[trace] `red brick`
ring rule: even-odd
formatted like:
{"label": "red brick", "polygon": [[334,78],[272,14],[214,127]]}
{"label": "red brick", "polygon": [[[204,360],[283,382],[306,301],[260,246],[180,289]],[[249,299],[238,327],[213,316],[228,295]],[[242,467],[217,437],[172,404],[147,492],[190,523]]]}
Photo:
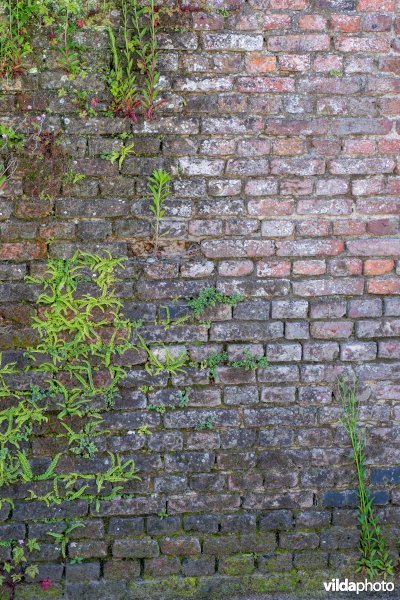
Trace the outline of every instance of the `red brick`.
{"label": "red brick", "polygon": [[200,544],[198,539],[193,537],[187,536],[180,536],[178,537],[165,537],[160,540],[160,548],[163,553],[173,555],[184,555],[182,556],[196,555],[201,553],[201,549]]}
{"label": "red brick", "polygon": [[333,224],[333,234],[335,235],[354,236],[358,236],[364,234],[366,230],[366,223],[362,221],[358,220],[335,220]]}
{"label": "red brick", "polygon": [[266,139],[254,139],[243,139],[238,142],[237,151],[238,156],[259,156],[266,155],[270,153],[271,145],[271,141]]}
{"label": "red brick", "polygon": [[327,98],[317,99],[317,114],[326,114],[333,115],[346,114],[347,110],[347,102],[344,98],[333,97],[331,98]]}
{"label": "red brick", "polygon": [[341,147],[341,143],[339,139],[330,139],[316,138],[312,140],[312,146],[319,154],[327,156],[335,156],[340,153]]}
{"label": "red brick", "polygon": [[249,180],[246,184],[245,191],[247,195],[254,196],[266,196],[273,195],[277,194],[278,188],[277,180],[272,179],[253,179]]}
{"label": "red brick", "polygon": [[400,90],[400,80],[397,78],[379,76],[381,77],[368,77],[367,83],[365,91],[368,93],[377,94],[383,94],[398,93]]}
{"label": "red brick", "polygon": [[279,139],[274,141],[273,146],[273,154],[281,156],[290,155],[300,155],[305,153],[305,143],[303,139],[297,138],[289,138],[285,139]]}
{"label": "red brick", "polygon": [[380,105],[381,113],[387,115],[398,115],[400,111],[400,99],[398,98],[393,98],[389,97],[387,98],[382,98],[380,101]]}
{"label": "red brick", "polygon": [[266,133],[274,135],[290,135],[294,134],[303,135],[310,135],[314,134],[318,135],[326,133],[328,130],[329,123],[327,119],[317,119],[310,121],[310,120],[290,118],[284,119],[267,119],[265,127]]}
{"label": "red brick", "polygon": [[259,30],[261,23],[261,16],[255,13],[241,14],[232,14],[232,15],[228,20],[228,28],[233,29],[237,31],[244,31]]}
{"label": "red brick", "polygon": [[347,242],[348,253],[361,256],[400,256],[400,239],[391,238],[379,239],[374,239],[371,238],[367,239],[362,239]]}
{"label": "red brick", "polygon": [[293,266],[293,274],[300,275],[323,275],[326,271],[326,265],[324,260],[297,260],[299,261],[294,261]]}
{"label": "red brick", "polygon": [[351,336],[353,328],[353,323],[348,321],[334,321],[330,322],[315,322],[311,323],[310,330],[312,337],[319,339],[328,339],[347,338]]}
{"label": "red brick", "polygon": [[375,37],[376,38],[364,37],[346,37],[338,36],[335,41],[335,46],[338,51],[345,52],[355,52],[378,53],[390,53],[390,43],[387,39]]}
{"label": "red brick", "polygon": [[362,20],[361,30],[371,32],[386,31],[390,31],[392,27],[393,15],[364,15]]}
{"label": "red brick", "polygon": [[341,294],[348,296],[355,295],[362,295],[364,290],[364,280],[355,278],[350,278],[320,279],[313,280],[293,282],[293,291],[295,295],[306,297],[333,296]]}
{"label": "red brick", "polygon": [[359,174],[392,173],[395,168],[395,161],[391,159],[383,158],[349,159],[331,160],[328,166],[330,172],[334,174],[354,174],[359,175]]}
{"label": "red brick", "polygon": [[254,266],[253,262],[249,260],[239,261],[235,261],[222,261],[219,265],[219,274],[222,276],[242,276],[250,274],[253,270]]}
{"label": "red brick", "polygon": [[343,149],[344,153],[350,155],[372,155],[376,153],[375,141],[371,140],[345,140]]}
{"label": "red brick", "polygon": [[280,52],[282,51],[293,52],[306,51],[304,52],[317,51],[326,51],[330,49],[330,36],[323,34],[315,34],[313,35],[303,34],[301,35],[270,36],[268,39],[268,49],[274,52]]}
{"label": "red brick", "polygon": [[368,293],[381,295],[400,294],[400,278],[392,278],[388,279],[375,279],[367,281],[367,289]]}
{"label": "red brick", "polygon": [[268,7],[272,10],[304,10],[308,5],[308,0],[268,0]]}
{"label": "red brick", "polygon": [[373,235],[392,235],[397,233],[399,228],[398,219],[394,220],[394,219],[385,218],[387,219],[376,219],[368,221],[367,226],[367,233],[371,233]]}
{"label": "red brick", "polygon": [[288,261],[261,261],[257,263],[257,277],[285,277],[290,275],[291,267],[291,263]]}
{"label": "red brick", "polygon": [[357,211],[362,214],[369,214],[373,215],[382,214],[400,214],[400,198],[391,198],[361,198],[357,199],[356,203]]}
{"label": "red brick", "polygon": [[400,140],[392,139],[384,139],[382,140],[378,140],[378,152],[381,154],[393,154],[398,155],[400,152]]}
{"label": "red brick", "polygon": [[340,199],[336,198],[334,199],[302,199],[298,201],[297,212],[300,214],[314,214],[337,215],[347,215],[352,213],[352,200],[348,199]]}
{"label": "red brick", "polygon": [[17,261],[22,260],[32,260],[45,258],[47,253],[47,248],[45,242],[17,242],[15,243],[0,243],[0,260],[13,260]]}
{"label": "red brick", "polygon": [[204,47],[207,50],[225,50],[232,51],[236,50],[253,51],[261,50],[263,46],[263,36],[259,34],[256,35],[244,33],[227,33],[206,33],[202,34]]}
{"label": "red brick", "polygon": [[315,30],[313,31],[321,30],[325,31],[327,22],[325,17],[318,15],[304,15],[299,17],[298,24],[299,22],[299,28],[303,30]]}
{"label": "red brick", "polygon": [[352,182],[352,191],[353,195],[358,196],[366,196],[376,194],[383,192],[385,187],[385,183],[383,177],[373,177],[366,179],[358,179]]}
{"label": "red brick", "polygon": [[329,179],[319,179],[316,184],[316,194],[319,196],[330,196],[335,195],[346,194],[349,190],[349,183],[347,179],[331,178]]}
{"label": "red brick", "polygon": [[271,93],[294,92],[295,88],[294,80],[290,78],[276,77],[239,77],[236,84],[238,91],[245,93]]}
{"label": "red brick", "polygon": [[314,63],[314,70],[318,72],[329,72],[333,70],[337,70],[341,71],[343,67],[343,58],[339,56],[335,55],[320,55],[315,58]]}
{"label": "red brick", "polygon": [[222,234],[222,220],[204,220],[198,219],[189,221],[189,225],[188,229],[190,235],[198,237],[202,237],[218,235]]}
{"label": "red brick", "polygon": [[291,25],[291,16],[288,14],[265,14],[263,24],[265,30],[275,30],[290,29]]}
{"label": "red brick", "polygon": [[292,179],[288,179],[281,181],[280,186],[280,191],[281,195],[300,196],[311,194],[313,190],[313,179],[294,178]]}
{"label": "red brick", "polygon": [[395,11],[395,0],[358,0],[358,10],[363,11],[378,12],[391,11]]}
{"label": "red brick", "polygon": [[311,63],[309,55],[289,54],[280,54],[278,58],[279,58],[279,71],[284,72],[303,72],[309,69]]}
{"label": "red brick", "polygon": [[271,173],[278,175],[292,174],[299,175],[314,175],[323,174],[325,171],[325,161],[321,159],[307,158],[289,158],[287,159],[273,159],[271,162]]}
{"label": "red brick", "polygon": [[344,242],[341,240],[317,240],[314,239],[310,240],[280,241],[276,241],[277,249],[277,256],[321,256],[325,255],[332,256],[340,254],[344,249]]}
{"label": "red brick", "polygon": [[362,259],[346,258],[334,259],[336,260],[329,261],[328,266],[328,274],[335,276],[343,276],[362,275]]}
{"label": "red brick", "polygon": [[378,275],[385,275],[389,273],[393,270],[394,266],[394,261],[390,259],[367,259],[364,264],[364,274],[373,276]]}
{"label": "red brick", "polygon": [[274,254],[274,242],[267,240],[234,240],[230,239],[226,240],[221,239],[219,240],[202,241],[202,248],[203,252],[207,258],[234,258],[264,256],[269,256]]}
{"label": "red brick", "polygon": [[263,73],[272,72],[276,70],[276,58],[274,55],[259,53],[253,53],[247,55],[245,60],[246,70],[249,73]]}
{"label": "red brick", "polygon": [[379,358],[393,358],[397,359],[400,355],[400,341],[394,340],[385,341],[379,342]]}
{"label": "red brick", "polygon": [[214,14],[203,13],[199,13],[193,12],[193,28],[200,30],[216,30],[223,29],[224,23],[224,17]]}
{"label": "red brick", "polygon": [[331,29],[335,31],[340,31],[346,33],[352,33],[360,31],[360,16],[353,16],[337,14],[338,15],[332,15],[330,23],[331,25]]}
{"label": "red brick", "polygon": [[398,178],[391,178],[389,177],[387,181],[387,188],[386,190],[388,194],[400,194],[400,177]]}
{"label": "red brick", "polygon": [[315,76],[315,77],[304,78],[298,82],[298,90],[300,93],[317,94],[332,94],[347,95],[357,93],[361,87],[361,83],[359,78],[349,77],[344,78]]}
{"label": "red brick", "polygon": [[312,219],[310,220],[301,221],[296,224],[296,231],[299,236],[310,237],[326,237],[330,234],[331,225],[329,221],[323,220]]}
{"label": "red brick", "polygon": [[276,216],[291,215],[294,210],[294,202],[291,200],[272,200],[262,199],[260,200],[253,200],[249,201],[248,206],[248,210],[250,215],[261,216]]}

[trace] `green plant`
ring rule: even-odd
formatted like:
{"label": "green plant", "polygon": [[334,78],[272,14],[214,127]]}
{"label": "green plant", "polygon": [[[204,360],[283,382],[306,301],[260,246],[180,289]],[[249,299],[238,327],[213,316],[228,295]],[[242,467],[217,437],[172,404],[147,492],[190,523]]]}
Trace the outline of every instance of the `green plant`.
{"label": "green plant", "polygon": [[129,16],[130,0],[122,0],[121,4],[122,14],[123,49],[119,48],[114,31],[110,25],[108,29],[111,49],[112,66],[107,79],[111,95],[113,99],[112,109],[117,114],[121,114],[130,118],[136,121],[136,110],[140,102],[137,98],[137,88],[135,66],[135,43],[132,37],[132,31],[130,27]]}
{"label": "green plant", "polygon": [[69,167],[63,175],[63,181],[67,184],[73,185],[85,179],[86,177],[84,174],[80,173],[76,173],[70,168]]}
{"label": "green plant", "polygon": [[[53,259],[48,262],[48,273],[41,277],[35,278],[29,277],[28,281],[42,285],[45,291],[40,295],[38,301],[42,309],[40,314],[33,319],[33,328],[39,332],[40,343],[27,353],[31,369],[49,374],[50,379],[49,392],[57,401],[60,408],[58,416],[64,427],[71,451],[86,456],[93,456],[96,451],[95,440],[101,433],[101,410],[108,410],[118,389],[118,385],[126,373],[123,368],[115,364],[112,359],[133,347],[131,342],[132,324],[120,317],[121,303],[115,292],[115,268],[123,266],[123,259],[113,259],[110,254],[99,256],[77,251],[69,260]],[[79,295],[79,287],[88,280],[98,292]],[[84,425],[77,429],[64,420],[74,416],[84,420]]]}
{"label": "green plant", "polygon": [[235,368],[243,368],[246,370],[253,370],[259,368],[265,368],[268,366],[268,362],[267,358],[263,356],[261,357],[254,357],[248,350],[244,350],[244,358],[240,360],[231,362],[230,365]]}
{"label": "green plant", "polygon": [[149,207],[154,217],[153,230],[154,234],[153,239],[153,244],[154,254],[157,255],[159,248],[159,241],[161,236],[160,229],[161,219],[164,217],[165,213],[164,205],[171,192],[171,187],[170,183],[172,179],[171,175],[163,169],[156,169],[153,172],[148,181],[149,197]]}
{"label": "green plant", "polygon": [[51,2],[52,14],[48,17],[47,22],[51,22],[55,24],[59,40],[57,46],[60,56],[59,63],[72,80],[79,74],[85,78],[86,72],[82,53],[83,47],[73,40],[73,35],[76,31],[78,26],[77,21],[78,17],[82,15],[82,3],[78,0],[54,0]]}
{"label": "green plant", "polygon": [[84,523],[77,522],[70,524],[67,520],[65,529],[62,533],[48,532],[46,533],[54,538],[57,543],[60,544],[61,552],[63,559],[65,560],[67,556],[67,547],[70,540],[70,534],[76,529],[80,527],[84,527]]}
{"label": "green plant", "polygon": [[0,77],[13,77],[24,72],[24,62],[27,57],[32,51],[32,46],[29,39],[29,30],[32,25],[39,20],[40,16],[46,13],[46,2],[36,2],[33,0],[4,0],[2,3],[2,12],[0,15]]}
{"label": "green plant", "polygon": [[178,404],[179,408],[184,408],[187,406],[189,398],[189,392],[190,392],[192,388],[190,387],[189,387],[182,391],[179,391],[179,402]]}
{"label": "green plant", "polygon": [[201,366],[204,368],[208,368],[209,372],[210,379],[214,380],[216,379],[217,371],[218,366],[228,361],[228,356],[227,352],[218,352],[210,354],[202,363]]}
{"label": "green plant", "polygon": [[243,296],[239,294],[235,294],[230,296],[224,295],[223,293],[212,287],[202,289],[198,296],[189,300],[188,305],[192,310],[196,318],[199,317],[207,308],[212,307],[219,303],[222,304],[227,304],[235,307],[243,298]]}
{"label": "green plant", "polygon": [[199,431],[204,430],[210,430],[214,429],[215,425],[215,421],[214,417],[210,416],[204,420],[199,421],[195,426],[195,429]]}
{"label": "green plant", "polygon": [[177,356],[173,356],[169,351],[167,347],[163,345],[162,348],[164,355],[164,359],[162,360],[156,355],[146,343],[140,334],[137,334],[140,344],[140,348],[146,351],[147,355],[147,359],[145,366],[146,371],[151,375],[156,375],[164,371],[166,371],[173,375],[183,371],[185,366],[188,366],[188,355],[186,351],[180,352]]}
{"label": "green plant", "polygon": [[329,75],[335,77],[341,77],[343,74],[344,73],[340,70],[336,69],[333,69],[329,71]]}
{"label": "green plant", "polygon": [[110,152],[106,152],[101,155],[103,159],[104,158],[114,164],[114,162],[118,161],[119,170],[121,170],[126,157],[130,154],[134,153],[134,142],[126,146],[124,145],[117,149]]}
{"label": "green plant", "polygon": [[365,454],[365,432],[361,427],[359,423],[357,392],[357,380],[349,381],[340,378],[337,383],[337,395],[343,409],[342,423],[349,437],[353,451],[353,457],[356,469],[358,486],[358,521],[360,533],[359,551],[361,555],[357,564],[357,570],[372,579],[381,576],[394,575],[393,563],[387,551],[384,537],[374,514],[373,499],[366,487]]}
{"label": "green plant", "polygon": [[148,410],[156,412],[160,414],[164,414],[166,412],[167,408],[165,404],[161,403],[157,405],[151,404],[150,404],[147,406]]}
{"label": "green plant", "polygon": [[168,513],[166,508],[164,508],[158,513],[158,517],[161,519],[165,519],[164,518],[168,517]]}
{"label": "green plant", "polygon": [[156,103],[159,93],[159,79],[160,75],[157,69],[158,59],[156,30],[159,24],[160,18],[160,9],[155,7],[155,0],[150,0],[148,4],[138,8],[135,0],[132,3],[133,12],[132,19],[134,26],[136,37],[136,44],[137,66],[144,79],[143,84],[140,90],[140,97],[141,103],[145,110],[146,118],[150,120],[156,108],[161,102]]}
{"label": "green plant", "polygon": [[38,573],[38,569],[37,565],[30,562],[30,553],[40,550],[40,546],[36,539],[32,538],[26,540],[22,539],[18,540],[4,541],[0,541],[0,546],[10,548],[11,555],[10,559],[5,560],[0,566],[0,587],[4,586],[8,588],[10,593],[9,600],[13,600],[15,596],[15,590],[18,584],[23,583],[27,578],[32,579],[36,577]]}
{"label": "green plant", "polygon": [[[79,115],[82,117],[93,117],[97,115],[96,107],[99,100],[95,97],[90,98],[90,93],[86,90],[75,90],[75,95],[74,102],[79,110]],[[59,98],[66,94],[66,90],[59,90],[58,92]]]}
{"label": "green plant", "polygon": [[[121,0],[122,25],[123,49],[118,46],[115,33],[110,25],[108,29],[111,50],[112,66],[108,78],[109,89],[113,99],[112,110],[117,113],[136,121],[136,112],[139,106],[143,106],[147,119],[151,118],[155,109],[158,105],[157,100],[159,92],[159,73],[157,69],[158,58],[156,29],[159,23],[160,13],[153,0],[147,5],[139,6],[138,0]],[[138,86],[138,73],[141,73],[141,86]]]}
{"label": "green plant", "polygon": [[18,155],[21,151],[26,141],[26,138],[22,131],[26,124],[27,120],[25,117],[17,126],[13,128],[0,124],[0,190],[5,186],[6,181],[12,177],[16,170],[18,165]]}
{"label": "green plant", "polygon": [[151,435],[151,430],[150,430],[148,425],[143,425],[139,427],[137,431],[139,435]]}

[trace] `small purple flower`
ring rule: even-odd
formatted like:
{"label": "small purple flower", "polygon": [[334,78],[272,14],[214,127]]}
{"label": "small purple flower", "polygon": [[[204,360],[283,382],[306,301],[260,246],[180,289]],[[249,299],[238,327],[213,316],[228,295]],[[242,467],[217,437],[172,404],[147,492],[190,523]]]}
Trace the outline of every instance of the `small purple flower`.
{"label": "small purple flower", "polygon": [[27,108],[28,110],[32,110],[32,106],[30,105],[28,105]]}
{"label": "small purple flower", "polygon": [[4,133],[3,132],[2,137],[3,139],[7,139],[8,137],[8,135]]}
{"label": "small purple flower", "polygon": [[25,544],[23,543],[25,543],[23,539],[21,539],[20,538],[19,543],[21,546]]}

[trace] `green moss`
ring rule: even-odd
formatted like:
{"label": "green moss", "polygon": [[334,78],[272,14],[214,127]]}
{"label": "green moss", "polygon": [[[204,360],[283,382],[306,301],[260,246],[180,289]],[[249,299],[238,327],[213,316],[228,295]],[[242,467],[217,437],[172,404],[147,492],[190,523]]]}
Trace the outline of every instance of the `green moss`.
{"label": "green moss", "polygon": [[254,556],[251,554],[240,554],[226,557],[220,560],[219,572],[230,575],[249,574],[253,572],[255,567],[254,562]]}
{"label": "green moss", "polygon": [[130,583],[129,586],[135,600],[147,600],[150,598],[156,598],[160,600],[164,599],[185,598],[197,598],[196,592],[197,588],[197,577],[191,577],[181,578],[176,576],[172,576],[163,580],[158,580],[148,581],[141,583]]}
{"label": "green moss", "polygon": [[[60,586],[53,585],[49,590],[44,591],[38,583],[34,584],[17,586],[15,592],[15,600],[60,600],[63,598],[63,594],[62,590]],[[2,596],[0,596],[0,599],[3,600]],[[9,598],[6,595],[4,598]]]}
{"label": "green moss", "polygon": [[[281,592],[295,592],[299,598],[318,598],[319,593],[323,596],[323,581],[330,577],[325,573],[320,573],[312,577],[304,573],[297,572],[293,573],[279,573],[264,575],[247,575],[237,576],[229,574],[220,576],[192,578],[182,578],[175,576],[162,580],[150,580],[129,584],[133,600],[176,600],[180,599],[203,600],[225,600],[234,594],[249,594]],[[240,564],[239,558],[243,560],[243,555],[239,555],[230,563],[234,566],[235,560]]]}

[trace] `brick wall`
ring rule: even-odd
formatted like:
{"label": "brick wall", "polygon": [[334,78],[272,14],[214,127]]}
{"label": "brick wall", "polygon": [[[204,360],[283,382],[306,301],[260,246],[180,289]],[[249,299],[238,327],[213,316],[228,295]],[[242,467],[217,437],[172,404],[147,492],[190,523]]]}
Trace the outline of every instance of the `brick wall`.
{"label": "brick wall", "polygon": [[[50,47],[43,59],[44,38],[38,37],[32,65],[39,68],[4,88],[0,100],[1,119],[15,124],[30,105],[34,114],[49,110],[49,125],[62,129],[76,169],[87,178],[64,188],[52,203],[24,198],[25,181],[17,173],[0,198],[0,341],[6,356],[21,359],[21,348],[32,342],[30,291],[22,276],[42,269],[50,237],[50,256],[70,256],[75,246],[129,257],[120,291],[128,317],[145,320],[147,337],[185,346],[196,361],[211,351],[226,350],[234,360],[246,347],[257,356],[267,354],[271,366],[255,371],[219,367],[216,384],[193,370],[169,379],[163,374],[152,380],[138,363],[122,386],[122,401],[106,419],[113,448],[135,459],[141,480],[130,485],[121,501],[103,502],[98,515],[82,501],[49,508],[39,503],[23,504],[15,490],[15,510],[1,509],[1,534],[22,537],[25,530],[42,540],[41,575],[58,583],[65,577],[68,598],[111,598],[172,597],[216,598],[240,591],[322,586],[322,580],[348,569],[352,574],[357,551],[354,472],[347,440],[339,424],[341,410],[333,395],[334,382],[340,374],[355,374],[360,378],[361,418],[367,429],[368,473],[381,508],[378,512],[391,545],[396,542],[400,515],[399,462],[400,322],[399,151],[400,22],[396,0],[229,0],[216,2],[208,14],[188,5],[160,36],[160,59],[165,102],[152,122],[80,116],[72,90],[82,87],[101,99],[107,96],[101,74],[108,60],[106,33],[81,31],[77,37],[87,45],[92,71],[85,80],[70,81],[58,68]],[[152,323],[165,304],[176,314],[185,300],[208,286],[245,295],[245,302],[209,311],[210,326],[175,326],[166,331]],[[149,255],[150,212],[143,198],[147,176],[159,165],[175,173],[173,194],[167,206],[161,257]],[[84,556],[83,564],[62,566],[44,519],[84,518],[88,527],[74,531],[69,556]],[[119,143],[117,133],[134,132],[136,155],[125,160],[122,170],[99,157]],[[147,403],[176,404],[179,389],[191,384],[187,409],[162,415],[146,410]],[[195,431],[194,424],[211,416],[217,425],[212,431]],[[144,383],[156,386],[147,399],[137,388]],[[152,435],[140,437],[134,429],[148,423]],[[49,451],[37,444],[39,459]]]}

